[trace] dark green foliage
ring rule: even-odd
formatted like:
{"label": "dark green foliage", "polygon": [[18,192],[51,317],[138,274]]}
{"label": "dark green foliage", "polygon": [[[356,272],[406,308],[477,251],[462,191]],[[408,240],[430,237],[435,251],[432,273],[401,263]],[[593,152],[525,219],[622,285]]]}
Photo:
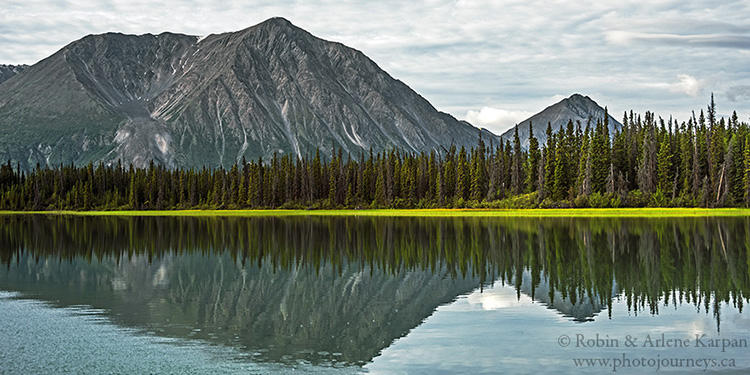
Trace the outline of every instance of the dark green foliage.
{"label": "dark green foliage", "polygon": [[638,169],[638,187],[643,193],[648,194],[655,192],[656,188],[657,166],[657,143],[655,125],[653,119],[653,114],[646,112],[645,119],[645,126],[643,140],[642,154]]}
{"label": "dark green foliage", "polygon": [[661,143],[657,155],[657,190],[660,190],[665,193],[671,189],[672,181],[671,175],[672,161],[672,153],[670,150],[668,139],[665,138]]}
{"label": "dark green foliage", "polygon": [[581,195],[587,196],[591,194],[591,154],[592,150],[590,142],[590,131],[588,123],[582,138],[581,145],[577,180],[578,194]]}
{"label": "dark green foliage", "polygon": [[481,132],[478,143],[478,147],[471,152],[471,200],[477,202],[482,200],[486,196],[488,187],[487,174],[487,165],[485,155],[485,145],[481,137]]}
{"label": "dark green foliage", "polygon": [[745,207],[750,207],[750,133],[748,133],[745,138],[744,163],[744,172],[743,183],[744,187],[743,189],[744,203]]}
{"label": "dark green foliage", "polygon": [[525,184],[527,193],[533,192],[539,190],[539,164],[541,161],[541,154],[539,148],[538,140],[534,137],[532,125],[530,121],[529,126],[529,145],[528,156],[526,166],[526,180]]}
{"label": "dark green foliage", "polygon": [[545,147],[544,172],[544,180],[545,184],[543,192],[545,196],[552,194],[554,187],[554,176],[556,152],[556,141],[551,127],[551,123],[548,123],[546,131],[547,143]]}
{"label": "dark green foliage", "polygon": [[[155,264],[167,256],[178,266],[182,255],[196,254],[180,274],[181,267],[173,267],[185,282],[160,285],[170,293],[144,293],[139,288],[135,293],[144,298],[175,299],[210,306],[221,296],[223,305],[236,305],[238,289],[251,288],[262,274],[265,288],[271,273],[244,272],[243,267],[220,267],[213,263],[219,254],[230,264],[270,265],[274,272],[298,270],[294,277],[351,267],[365,272],[369,269],[394,275],[410,275],[409,271],[428,270],[445,279],[475,277],[478,285],[499,280],[520,288],[519,269],[524,269],[537,284],[543,279],[553,297],[557,292],[576,299],[586,296],[602,305],[610,302],[616,290],[636,314],[641,311],[654,314],[686,302],[706,311],[717,301],[734,306],[747,306],[750,289],[750,266],[747,261],[747,250],[750,246],[750,228],[747,218],[683,218],[670,220],[626,218],[515,218],[506,220],[473,217],[433,218],[347,217],[238,217],[216,218],[194,217],[102,217],[78,216],[54,218],[26,215],[9,215],[4,221],[2,242],[7,250],[0,252],[0,265],[12,271],[5,276],[24,274],[42,282],[61,284],[64,275],[88,275],[70,279],[65,293],[49,294],[55,298],[72,298],[79,303],[84,285],[98,300],[112,292],[110,278],[119,277],[117,263],[139,254]],[[78,264],[106,262],[106,267],[97,266],[96,272],[65,272]],[[612,205],[605,195],[591,194],[592,205]],[[216,315],[185,307],[206,319],[216,319]],[[323,287],[314,285],[308,289],[329,292],[336,282]],[[309,320],[309,303],[303,303],[302,318]],[[63,289],[37,288],[41,294]],[[235,317],[233,308],[218,315]],[[517,200],[533,199],[533,194],[522,194]],[[143,283],[152,281],[134,274]],[[256,313],[247,315],[254,320],[260,319]],[[720,310],[713,311],[718,323]],[[221,294],[222,288],[235,291]]]}
{"label": "dark green foliage", "polygon": [[513,146],[513,157],[511,167],[511,190],[513,194],[520,194],[522,191],[522,183],[523,179],[522,172],[523,174],[521,145],[518,133],[518,125],[516,125],[514,129]]}
{"label": "dark green foliage", "polygon": [[529,150],[523,150],[517,133],[512,142],[487,147],[480,135],[477,147],[469,149],[452,145],[442,153],[434,152],[417,154],[394,150],[353,157],[334,147],[329,158],[324,158],[317,149],[315,155],[301,158],[275,154],[271,160],[245,160],[226,169],[167,169],[152,162],[147,168],[124,167],[119,162],[115,165],[39,167],[25,173],[19,163],[8,162],[0,165],[0,210],[110,210],[310,208],[334,208],[533,207],[688,206],[750,206],[750,128],[734,114],[731,119],[715,118],[715,103],[708,106],[708,120],[702,112],[679,125],[671,119],[667,122],[648,111],[642,119],[631,112],[624,115],[623,128],[610,137],[607,120],[590,119],[584,130],[571,122],[555,134],[548,123],[547,132],[548,143],[541,148],[530,130]]}
{"label": "dark green foliage", "polygon": [[[601,193],[605,191],[607,178],[610,168],[610,140],[608,130],[608,124],[597,120],[595,130],[591,138],[590,144],[591,180],[591,187],[592,191]],[[607,113],[605,109],[605,114]]]}
{"label": "dark green foliage", "polygon": [[552,198],[555,200],[563,200],[569,198],[572,192],[573,183],[575,178],[573,171],[574,163],[576,151],[576,141],[574,140],[573,125],[572,121],[569,121],[566,129],[561,128],[556,136],[557,140],[555,149],[556,151],[554,159],[554,171],[552,187]]}

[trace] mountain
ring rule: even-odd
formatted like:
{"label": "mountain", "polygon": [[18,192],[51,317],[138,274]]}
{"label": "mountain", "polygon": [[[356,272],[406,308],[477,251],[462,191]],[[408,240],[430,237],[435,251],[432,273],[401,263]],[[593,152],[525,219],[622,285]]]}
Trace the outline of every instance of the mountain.
{"label": "mountain", "polygon": [[195,339],[264,354],[255,356],[256,360],[292,363],[303,358],[316,364],[326,362],[334,352],[340,353],[338,361],[355,364],[369,362],[395,340],[406,335],[440,307],[478,288],[478,282],[471,278],[453,278],[447,273],[415,270],[392,275],[380,269],[346,264],[339,267],[325,265],[318,273],[308,269],[279,270],[266,263],[239,265],[227,253],[204,255],[197,252],[152,259],[145,255],[104,259],[95,263],[80,257],[62,261],[38,262],[24,253],[19,255],[19,264],[0,268],[0,285],[3,289],[27,294],[60,307],[88,306],[105,311],[105,315],[122,326],[137,329],[144,327],[165,337]]}
{"label": "mountain", "polygon": [[[135,36],[112,33],[87,36],[66,46],[51,56],[30,67],[0,88],[0,160],[19,160],[24,166],[117,161],[144,167],[151,159],[169,167],[228,166],[241,159],[271,158],[274,153],[304,156],[319,148],[325,156],[333,145],[354,156],[361,152],[378,151],[395,147],[410,151],[438,150],[451,144],[475,146],[481,130],[435,109],[432,105],[402,82],[394,79],[361,52],[338,43],[322,40],[280,18],[273,18],[239,32],[199,37],[169,33]],[[487,140],[496,136],[482,129]]]}
{"label": "mountain", "polygon": [[[555,133],[561,127],[566,126],[569,121],[580,121],[583,128],[585,128],[588,118],[592,119],[592,127],[596,125],[596,120],[604,118],[605,109],[600,106],[593,100],[589,97],[578,94],[573,95],[549,107],[518,124],[518,133],[523,148],[528,148],[529,144],[529,123],[532,123],[534,135],[539,141],[539,145],[546,144],[546,131],[548,123],[550,123]],[[609,118],[609,131],[610,135],[614,134],[615,129],[621,129],[622,124],[610,115]],[[513,141],[514,131],[514,127],[500,135],[503,140]]]}
{"label": "mountain", "polygon": [[[89,306],[117,324],[134,329],[145,329],[161,336],[201,341],[236,348],[253,355],[254,360],[295,364],[302,359],[318,364],[330,361],[334,352],[339,363],[362,364],[370,361],[393,342],[418,326],[440,306],[449,303],[481,286],[478,277],[458,275],[445,263],[422,267],[405,267],[400,261],[369,261],[354,254],[376,245],[373,238],[355,240],[342,231],[352,219],[288,218],[220,218],[216,220],[197,218],[118,217],[109,219],[80,217],[64,220],[21,215],[4,220],[0,232],[0,244],[20,247],[3,247],[23,250],[0,252],[0,258],[13,260],[0,264],[0,290],[18,292],[58,307]],[[359,220],[365,229],[381,229],[398,239],[414,236],[407,230],[398,230],[384,220]],[[252,233],[258,234],[248,243],[236,240]],[[79,231],[83,228],[95,228],[82,235]],[[391,254],[406,242],[397,242]],[[36,233],[48,233],[40,241]],[[39,255],[52,249],[55,255]],[[259,258],[249,254],[258,251]]]}
{"label": "mountain", "polygon": [[543,304],[549,309],[556,312],[577,322],[582,322],[593,321],[598,314],[609,307],[602,302],[605,300],[610,302],[618,296],[619,292],[616,286],[613,289],[611,294],[602,299],[602,296],[596,293],[581,295],[572,301],[569,295],[565,296],[561,290],[554,290],[550,294],[550,285],[548,277],[543,277],[535,284],[534,280],[528,269],[523,271],[519,288],[520,292]]}
{"label": "mountain", "polygon": [[0,84],[1,84],[22,71],[28,67],[28,65],[10,65],[0,64]]}

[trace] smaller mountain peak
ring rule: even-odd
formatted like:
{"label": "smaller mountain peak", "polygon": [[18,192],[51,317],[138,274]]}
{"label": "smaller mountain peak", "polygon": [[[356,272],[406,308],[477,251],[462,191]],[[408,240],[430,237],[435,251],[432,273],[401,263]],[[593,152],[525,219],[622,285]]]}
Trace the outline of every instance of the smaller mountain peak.
{"label": "smaller mountain peak", "polygon": [[579,93],[573,93],[568,99],[568,100],[581,101],[589,101],[593,100],[588,96],[585,96]]}
{"label": "smaller mountain peak", "polygon": [[595,109],[600,108],[599,104],[590,97],[577,93],[576,93],[558,103],[567,105],[565,106],[583,107]]}
{"label": "smaller mountain peak", "polygon": [[272,28],[293,29],[300,29],[288,20],[282,17],[272,17],[256,25],[256,27],[263,28]]}
{"label": "smaller mountain peak", "polygon": [[293,26],[293,25],[290,21],[283,17],[272,17],[261,23],[262,24],[273,24],[289,26]]}
{"label": "smaller mountain peak", "polygon": [[262,31],[271,34],[284,34],[297,36],[300,35],[308,34],[306,31],[293,24],[288,20],[282,17],[273,17],[239,32],[244,34],[248,32],[252,34],[258,31]]}

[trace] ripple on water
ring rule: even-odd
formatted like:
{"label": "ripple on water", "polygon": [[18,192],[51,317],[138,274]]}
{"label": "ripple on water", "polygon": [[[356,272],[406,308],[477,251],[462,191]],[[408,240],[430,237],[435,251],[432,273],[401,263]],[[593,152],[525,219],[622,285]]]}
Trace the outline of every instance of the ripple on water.
{"label": "ripple on water", "polygon": [[83,306],[56,308],[46,303],[25,298],[19,293],[0,291],[0,338],[0,372],[11,374],[118,374],[139,373],[162,374],[196,374],[219,373],[227,374],[342,373],[356,373],[360,369],[321,368],[302,363],[297,366],[250,362],[237,360],[242,357],[233,349],[210,344],[197,340],[186,340],[158,337],[135,329],[116,326],[103,315],[103,311]]}

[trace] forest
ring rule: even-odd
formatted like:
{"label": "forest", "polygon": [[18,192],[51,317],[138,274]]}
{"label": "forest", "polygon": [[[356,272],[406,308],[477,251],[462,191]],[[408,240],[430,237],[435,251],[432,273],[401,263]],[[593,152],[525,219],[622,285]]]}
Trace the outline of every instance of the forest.
{"label": "forest", "polygon": [[666,120],[649,111],[643,115],[624,112],[622,128],[609,135],[608,113],[601,119],[590,119],[584,123],[570,121],[556,132],[547,124],[547,144],[540,145],[531,131],[528,149],[522,149],[517,127],[513,141],[498,144],[488,143],[479,136],[477,145],[469,149],[450,146],[439,151],[412,153],[395,149],[376,153],[347,154],[333,145],[328,155],[321,156],[321,150],[302,158],[276,154],[269,160],[242,160],[229,169],[211,168],[169,169],[153,163],[144,168],[114,164],[44,166],[26,172],[10,161],[0,166],[0,210],[23,211],[70,210],[269,209],[448,208],[687,207],[750,207],[750,126],[734,113],[730,118],[717,118],[713,95],[707,109],[680,123],[671,118]]}
{"label": "forest", "polygon": [[[471,277],[480,285],[490,285],[497,281],[513,286],[521,293],[524,271],[531,274],[530,292],[533,299],[537,287],[546,284],[549,301],[554,301],[556,290],[573,304],[588,302],[606,306],[610,315],[614,296],[625,299],[629,311],[655,314],[686,302],[713,313],[719,325],[721,302],[743,309],[750,295],[750,265],[747,261],[750,250],[750,223],[748,218],[683,218],[668,220],[605,218],[570,220],[566,218],[522,218],[503,220],[471,217],[411,218],[372,217],[123,217],[8,215],[0,218],[0,249],[0,269],[14,269],[29,282],[38,282],[46,277],[58,285],[71,286],[59,280],[70,279],[72,283],[88,283],[89,287],[111,290],[116,266],[97,266],[98,262],[130,264],[126,259],[144,259],[157,264],[172,254],[198,254],[196,265],[173,264],[194,287],[186,287],[182,282],[169,284],[178,300],[204,304],[221,298],[227,312],[238,306],[233,293],[247,289],[237,285],[245,279],[257,274],[251,270],[265,265],[275,271],[270,281],[291,270],[304,274],[346,276],[346,270],[357,269],[372,276],[374,270],[391,275],[404,275],[411,271],[434,273],[457,280]],[[230,260],[217,278],[218,261],[224,257]],[[138,279],[151,283],[151,279],[139,274]],[[209,311],[217,306],[210,302],[204,307]],[[81,269],[70,269],[87,263],[92,265]],[[318,290],[332,287],[331,280]],[[74,276],[55,276],[55,272],[64,273]],[[185,311],[202,311],[197,306]],[[150,288],[136,289],[141,293]]]}

